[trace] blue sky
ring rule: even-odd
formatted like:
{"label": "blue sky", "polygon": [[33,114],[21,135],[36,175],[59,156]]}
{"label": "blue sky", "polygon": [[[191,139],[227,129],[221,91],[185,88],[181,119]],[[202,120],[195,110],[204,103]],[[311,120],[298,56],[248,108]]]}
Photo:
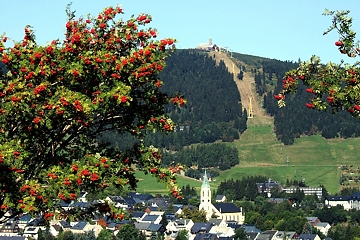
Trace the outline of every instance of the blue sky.
{"label": "blue sky", "polygon": [[[235,52],[283,60],[297,61],[298,59],[307,60],[313,55],[321,56],[322,62],[334,61],[339,63],[342,58],[346,61],[354,62],[338,52],[333,42],[338,41],[338,34],[334,32],[323,37],[323,33],[331,23],[331,17],[322,15],[325,9],[334,10],[351,10],[350,15],[354,17],[353,28],[360,33],[360,0],[275,0],[271,1],[261,0],[223,0],[184,0],[180,1],[148,0],[124,0],[120,1],[106,0],[99,1],[91,0],[72,0],[72,9],[76,10],[77,16],[85,16],[89,13],[95,17],[104,7],[121,5],[125,13],[122,17],[125,21],[131,14],[149,13],[154,18],[150,26],[156,28],[159,32],[159,38],[171,37],[178,39],[177,48],[193,48],[200,43],[207,43],[210,36],[215,44],[228,48]],[[71,1],[55,0],[1,0],[0,5],[0,14],[2,21],[0,28],[0,34],[5,32],[8,37],[19,41],[24,35],[23,28],[28,24],[35,28],[38,44],[44,44],[58,38],[62,40],[66,21],[65,7]]]}

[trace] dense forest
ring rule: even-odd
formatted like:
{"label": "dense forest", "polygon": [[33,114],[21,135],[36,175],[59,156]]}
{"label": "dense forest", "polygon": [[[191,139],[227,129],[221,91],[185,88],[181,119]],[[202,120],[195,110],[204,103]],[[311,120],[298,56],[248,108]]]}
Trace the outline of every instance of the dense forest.
{"label": "dense forest", "polygon": [[[173,105],[168,105],[167,112],[176,123],[176,131],[170,134],[158,133],[148,133],[145,138],[146,142],[162,149],[166,150],[164,154],[165,163],[171,163],[169,158],[178,156],[179,162],[183,162],[187,165],[192,162],[182,157],[187,151],[182,152],[183,147],[196,143],[213,143],[219,140],[223,142],[229,142],[239,139],[241,133],[245,131],[247,127],[247,117],[246,110],[242,111],[241,99],[236,85],[233,79],[233,75],[229,73],[223,62],[216,64],[215,60],[205,52],[190,50],[178,50],[173,52],[166,62],[167,66],[158,77],[164,82],[162,88],[164,92],[174,93],[178,93],[184,96],[187,102],[182,108],[178,108]],[[219,153],[211,154],[212,159],[198,158],[198,164],[204,167],[219,166],[220,169],[227,169],[239,163],[239,159],[237,154],[222,154],[223,158],[213,159],[215,155],[219,157]],[[102,135],[100,140],[111,143],[112,146],[120,148],[127,146],[134,141],[131,136],[119,136],[109,132]],[[205,149],[213,153],[217,151],[227,151],[227,149],[220,149],[221,147],[214,145],[213,150]],[[195,155],[203,155],[198,148],[188,151],[196,151]],[[166,154],[170,149],[172,153],[179,151],[176,155]]]}
{"label": "dense forest", "polygon": [[303,135],[321,134],[325,138],[334,138],[339,137],[343,138],[356,137],[360,136],[360,129],[359,120],[353,117],[345,111],[340,112],[335,115],[331,109],[327,112],[321,112],[315,111],[306,107],[306,103],[311,99],[312,95],[301,83],[296,94],[287,96],[286,102],[286,106],[280,109],[277,104],[277,100],[274,97],[274,93],[278,93],[281,89],[283,77],[288,70],[298,67],[299,62],[282,61],[271,59],[258,58],[257,62],[252,62],[254,66],[253,71],[256,89],[257,93],[263,97],[263,106],[266,110],[268,114],[274,117],[274,131],[278,139],[282,141],[284,144],[289,145],[294,143],[294,139]]}
{"label": "dense forest", "polygon": [[252,201],[258,196],[265,196],[264,193],[260,193],[258,192],[256,183],[263,183],[268,180],[267,177],[263,176],[248,176],[250,177],[245,177],[240,180],[229,179],[222,182],[220,184],[217,189],[216,194],[219,195],[225,195],[228,201],[244,200],[242,199],[244,199],[248,201]]}
{"label": "dense forest", "polygon": [[240,95],[233,79],[233,75],[229,73],[223,62],[217,65],[214,59],[203,52],[187,50],[176,50],[167,60],[167,67],[163,70],[159,76],[164,82],[163,90],[166,92],[177,92],[185,96],[187,103],[183,108],[177,108],[169,105],[168,112],[173,120],[178,124],[177,133],[164,136],[158,136],[154,137],[150,135],[147,139],[155,145],[164,147],[168,149],[172,148],[178,150],[182,147],[195,143],[210,143],[220,139],[223,141],[232,141],[239,138],[239,134],[246,130],[247,115],[242,113],[242,107],[240,101]]}
{"label": "dense forest", "polygon": [[171,154],[164,152],[162,160],[165,165],[171,165],[171,160],[189,167],[193,166],[197,166],[198,169],[215,167],[221,170],[225,170],[230,168],[234,166],[239,163],[239,155],[237,149],[221,144],[202,145],[198,145],[181,150]]}

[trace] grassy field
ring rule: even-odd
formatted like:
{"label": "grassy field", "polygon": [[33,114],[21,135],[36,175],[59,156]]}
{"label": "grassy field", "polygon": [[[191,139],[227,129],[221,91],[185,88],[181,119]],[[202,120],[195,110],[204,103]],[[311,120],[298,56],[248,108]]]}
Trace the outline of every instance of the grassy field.
{"label": "grassy field", "polygon": [[[240,179],[245,176],[260,175],[268,177],[281,183],[286,183],[287,179],[305,180],[306,184],[310,186],[315,186],[324,185],[331,194],[337,193],[340,189],[340,165],[351,165],[355,167],[360,167],[359,154],[357,150],[360,149],[360,139],[333,139],[327,140],[318,135],[306,136],[296,139],[294,145],[286,146],[277,140],[273,130],[272,118],[264,118],[260,119],[255,117],[254,119],[249,119],[247,132],[243,133],[238,141],[226,144],[237,148],[239,152],[240,163],[229,170],[223,172],[212,185],[214,190],[220,182],[226,179]],[[144,179],[139,182],[139,191],[154,193],[166,193],[163,185],[155,183],[155,179],[149,179],[139,176]],[[201,182],[186,178],[179,177],[179,185],[182,186],[189,184],[199,189],[201,185]]]}
{"label": "grassy field", "polygon": [[[157,182],[155,178],[154,178],[150,175],[146,175],[141,172],[138,172],[136,176],[139,180],[138,185],[138,189],[137,189],[139,193],[163,194],[167,194],[167,189],[166,189],[164,184],[162,183]],[[183,177],[179,176],[178,180],[178,184],[181,188],[181,186],[185,186],[189,184],[190,186],[195,187],[200,193],[200,190],[202,182],[198,180],[192,179],[187,177]],[[213,182],[210,184],[213,189],[217,189],[217,183],[221,183],[218,180],[217,182]]]}

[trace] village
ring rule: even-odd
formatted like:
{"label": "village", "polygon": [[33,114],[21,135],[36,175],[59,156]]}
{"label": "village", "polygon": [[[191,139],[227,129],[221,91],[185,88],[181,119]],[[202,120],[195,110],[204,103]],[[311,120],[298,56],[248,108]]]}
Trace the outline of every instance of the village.
{"label": "village", "polygon": [[[127,197],[117,196],[109,196],[103,200],[130,213],[130,218],[119,221],[112,220],[106,216],[99,215],[91,221],[70,222],[53,219],[46,225],[42,216],[34,218],[27,214],[8,220],[0,228],[0,240],[13,240],[38,239],[40,232],[46,232],[55,238],[62,232],[69,231],[73,234],[82,234],[91,232],[96,237],[105,229],[110,230],[115,237],[122,227],[129,224],[133,227],[147,239],[178,239],[181,232],[186,233],[186,239],[201,240],[227,240],[234,239],[236,230],[242,228],[248,239],[255,240],[309,239],[314,240],[322,239],[316,234],[302,234],[290,231],[279,231],[272,229],[265,231],[261,231],[252,224],[245,224],[245,212],[233,203],[226,201],[225,195],[218,195],[213,198],[209,182],[210,175],[205,172],[202,177],[199,209],[206,212],[206,222],[197,222],[179,217],[185,209],[191,209],[195,207],[179,204],[171,204],[172,211],[166,211],[169,207],[169,199],[165,197],[155,197],[150,194],[131,192]],[[345,210],[360,209],[360,193],[349,196],[329,196],[325,198],[325,207],[334,207],[340,204]],[[280,203],[289,199],[271,198],[271,189],[280,186],[278,182],[269,179],[269,181],[257,184],[258,191],[266,192],[269,197],[268,202]],[[315,215],[307,217],[308,224],[317,229],[326,236],[331,227],[329,223],[320,221]],[[88,203],[85,192],[76,202],[62,203],[63,210],[69,210],[76,207],[87,208],[93,203]],[[302,187],[301,191],[308,195],[316,195],[321,198],[321,188]],[[135,211],[135,206],[144,205],[144,211]],[[291,188],[285,188],[282,190],[288,192],[296,190]]]}

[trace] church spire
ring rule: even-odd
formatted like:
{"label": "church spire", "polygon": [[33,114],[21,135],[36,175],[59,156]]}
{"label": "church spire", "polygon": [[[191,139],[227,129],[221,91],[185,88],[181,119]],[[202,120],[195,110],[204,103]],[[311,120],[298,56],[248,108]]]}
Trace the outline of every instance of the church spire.
{"label": "church spire", "polygon": [[201,188],[210,188],[210,186],[207,175],[206,170],[205,168],[204,177],[203,175],[203,180]]}

